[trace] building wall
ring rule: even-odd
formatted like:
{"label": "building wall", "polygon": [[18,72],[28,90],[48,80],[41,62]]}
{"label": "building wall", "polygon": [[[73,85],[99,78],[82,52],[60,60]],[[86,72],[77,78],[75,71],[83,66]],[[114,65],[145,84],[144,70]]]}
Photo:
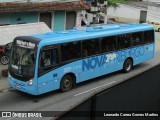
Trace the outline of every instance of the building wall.
{"label": "building wall", "polygon": [[[36,12],[32,12],[28,13],[6,13],[0,14],[0,25],[9,25],[20,24],[31,23],[40,22],[40,13]],[[65,30],[66,22],[66,11],[55,11],[51,12],[52,16],[51,25],[51,29],[54,31],[58,31]],[[75,20],[76,26],[80,26],[81,24],[81,11],[76,11],[76,22]]]}
{"label": "building wall", "polygon": [[[32,23],[39,22],[40,18],[38,17],[40,17],[39,13],[2,13],[4,14],[0,14],[0,25],[12,25],[17,24]],[[53,12],[52,13],[52,25],[51,29],[54,31],[57,31],[64,30],[65,26],[65,11],[55,11]]]}
{"label": "building wall", "polygon": [[160,8],[148,6],[148,9],[137,7],[126,5],[120,4],[122,5],[118,5],[120,6],[116,8],[117,9],[111,7],[109,8],[108,9],[108,17],[111,18],[115,18],[115,20],[121,22],[126,22],[124,23],[129,22],[127,23],[131,22],[135,22],[138,23],[140,18],[140,11],[143,10],[147,11],[147,21],[151,20],[158,21],[160,20]]}
{"label": "building wall", "polygon": [[115,18],[116,21],[123,22],[139,22],[140,15],[140,11],[141,9],[136,8],[128,6],[129,5],[125,5],[121,4],[121,5],[118,6],[120,7],[114,8],[112,7],[108,8],[108,17],[111,18]]}
{"label": "building wall", "polygon": [[5,24],[10,24],[10,14],[0,14],[0,25]]}
{"label": "building wall", "polygon": [[12,13],[10,17],[10,23],[13,24],[27,23],[33,23],[38,22],[38,13]]}
{"label": "building wall", "polygon": [[29,23],[33,23],[38,22],[38,13],[2,13],[4,14],[0,14],[0,25],[9,24],[16,24]]}
{"label": "building wall", "polygon": [[66,15],[65,11],[55,11],[54,13],[53,26],[53,31],[58,31],[66,29],[65,28],[65,13]]}
{"label": "building wall", "polygon": [[81,14],[82,14],[84,10],[80,10],[82,11],[76,11],[77,16],[76,19],[76,26],[81,26],[81,18],[82,20]]}
{"label": "building wall", "polygon": [[152,6],[148,6],[148,11],[147,20],[160,21],[160,8]]}

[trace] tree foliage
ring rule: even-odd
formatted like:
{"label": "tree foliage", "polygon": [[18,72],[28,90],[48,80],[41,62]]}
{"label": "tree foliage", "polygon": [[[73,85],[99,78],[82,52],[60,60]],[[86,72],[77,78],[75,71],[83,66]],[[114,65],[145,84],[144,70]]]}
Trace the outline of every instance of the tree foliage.
{"label": "tree foliage", "polygon": [[[125,3],[131,0],[108,0],[108,7],[114,7],[114,8],[118,7],[118,3]],[[99,3],[102,4],[103,4],[105,0],[99,0]]]}

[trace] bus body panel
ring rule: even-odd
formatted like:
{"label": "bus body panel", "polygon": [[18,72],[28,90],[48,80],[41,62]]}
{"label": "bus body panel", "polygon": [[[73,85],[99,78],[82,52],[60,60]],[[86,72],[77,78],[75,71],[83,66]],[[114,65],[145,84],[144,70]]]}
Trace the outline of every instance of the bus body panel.
{"label": "bus body panel", "polygon": [[9,85],[13,88],[26,93],[34,95],[39,95],[39,92],[37,88],[37,80],[34,80],[33,85],[34,86],[30,86],[29,87],[28,82],[18,81],[20,80],[13,78],[10,74],[8,78]]}
{"label": "bus body panel", "polygon": [[[70,63],[58,68],[51,71],[39,77],[38,77],[37,81],[35,78],[34,81],[33,86],[28,86],[28,82],[26,82],[20,81],[10,76],[8,77],[10,86],[18,90],[34,95],[42,94],[51,91],[55,90],[60,88],[60,83],[63,76],[69,73],[74,73],[76,77],[76,83],[79,83],[96,77],[100,76],[117,71],[122,69],[125,60],[130,57],[133,59],[133,64],[136,65],[148,60],[149,60],[154,57],[154,44],[149,44],[147,45],[141,46],[129,49],[119,51],[111,53],[99,55],[100,56],[95,56],[73,62]],[[57,74],[56,78],[53,74]]]}
{"label": "bus body panel", "polygon": [[49,34],[49,33],[38,35],[36,35],[32,37],[36,37],[41,40],[38,45],[37,55],[36,60],[35,73],[32,87],[28,85],[28,81],[23,81],[13,78],[13,76],[9,75],[8,79],[10,86],[18,90],[34,95],[38,95],[51,91],[55,90],[60,88],[60,84],[62,79],[65,75],[69,73],[73,73],[75,75],[76,79],[76,83],[78,83],[94,78],[110,73],[123,69],[123,66],[126,59],[129,58],[133,60],[133,65],[136,65],[144,62],[153,58],[154,56],[155,49],[155,45],[153,42],[142,45],[136,46],[131,46],[133,47],[114,51],[112,52],[100,54],[78,59],[79,60],[68,61],[65,63],[61,62],[58,67],[55,68],[49,71],[47,71],[42,75],[38,75],[39,69],[39,62],[41,50],[44,46],[55,45],[60,44],[66,42],[81,41],[90,39],[95,38],[97,38],[129,33],[149,30],[153,30],[153,27],[148,25],[137,25],[135,29],[134,30],[134,25],[130,27],[132,28],[125,28],[128,30],[123,29],[124,25],[119,31],[119,29],[97,31],[91,32],[84,32],[78,31],[74,33],[72,31],[70,34],[66,34],[67,32],[63,34],[61,33],[53,33]]}
{"label": "bus body panel", "polygon": [[[133,65],[136,65],[148,60],[149,60],[154,57],[154,44],[150,44],[142,46],[141,46],[119,51],[106,54],[98,55],[100,56],[95,56],[84,59],[69,63],[51,71],[45,74],[38,78],[38,84],[39,94],[41,94],[61,88],[60,87],[60,83],[64,75],[71,73],[75,74],[76,78],[76,83],[78,83],[94,78],[110,73],[123,69],[123,65],[126,59],[128,58],[132,58],[133,60]],[[54,77],[55,73],[58,76]]]}

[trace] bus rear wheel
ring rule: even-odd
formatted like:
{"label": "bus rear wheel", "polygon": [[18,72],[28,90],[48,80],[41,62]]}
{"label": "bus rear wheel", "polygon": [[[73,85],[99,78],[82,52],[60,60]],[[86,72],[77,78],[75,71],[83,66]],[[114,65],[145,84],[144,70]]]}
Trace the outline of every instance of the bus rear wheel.
{"label": "bus rear wheel", "polygon": [[73,86],[73,77],[69,75],[67,75],[63,77],[61,83],[60,89],[63,93],[64,92],[71,90]]}
{"label": "bus rear wheel", "polygon": [[131,59],[126,59],[123,66],[123,71],[126,73],[131,71],[133,66],[133,63]]}

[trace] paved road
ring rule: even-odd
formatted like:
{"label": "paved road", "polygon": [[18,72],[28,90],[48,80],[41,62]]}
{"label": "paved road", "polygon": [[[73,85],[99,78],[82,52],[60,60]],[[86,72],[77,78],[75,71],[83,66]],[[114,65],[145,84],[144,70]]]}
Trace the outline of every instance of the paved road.
{"label": "paved road", "polygon": [[[77,104],[100,90],[101,90],[123,81],[130,77],[140,73],[150,68],[159,63],[160,63],[160,41],[159,39],[156,43],[156,49],[155,58],[151,60],[137,66],[131,72],[126,74],[121,72],[120,71],[115,73],[98,78],[94,79],[94,80],[79,84],[76,88],[70,91],[65,93],[61,93],[58,91],[51,92],[40,96],[36,96],[36,97],[17,91],[12,91],[8,92],[0,93],[0,111],[16,111],[14,110],[21,111],[65,111],[71,108]],[[160,32],[155,35],[159,37],[157,38],[160,38]],[[47,119],[51,119],[49,118],[44,118]],[[10,120],[8,119],[3,119],[6,120]],[[4,120],[1,118],[0,118],[0,119]]]}
{"label": "paved road", "polygon": [[7,81],[7,78],[6,78],[2,76],[2,72],[1,71],[5,69],[7,69],[8,66],[6,65],[1,65],[0,63],[0,93],[1,91],[1,90],[5,90],[5,89],[10,87]]}

